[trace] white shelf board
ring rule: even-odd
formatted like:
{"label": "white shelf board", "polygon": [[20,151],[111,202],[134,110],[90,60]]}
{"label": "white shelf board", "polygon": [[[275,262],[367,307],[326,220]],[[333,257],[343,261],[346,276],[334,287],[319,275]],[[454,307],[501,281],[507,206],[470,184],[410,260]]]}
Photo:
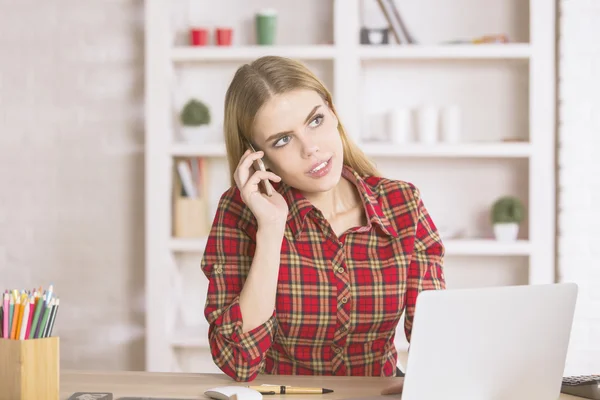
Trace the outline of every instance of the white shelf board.
{"label": "white shelf board", "polygon": [[284,46],[231,46],[227,47],[211,46],[200,47],[188,46],[175,47],[171,51],[171,58],[173,62],[188,62],[219,61],[230,60],[234,61],[247,60],[252,60],[265,55],[274,55],[306,60],[330,60],[334,58],[335,54],[335,47],[331,45]]}
{"label": "white shelf board", "polygon": [[177,143],[172,145],[170,151],[172,156],[189,157],[225,157],[226,153],[225,146],[224,144],[195,144],[181,143]]}
{"label": "white shelf board", "polygon": [[506,143],[473,143],[451,144],[437,144],[433,145],[417,144],[405,144],[367,143],[361,144],[360,148],[364,151],[367,156],[374,157],[453,157],[476,158],[521,158],[528,157],[532,151],[529,143],[520,143],[508,142]]}
{"label": "white shelf board", "polygon": [[170,346],[177,348],[209,348],[208,331],[208,323],[192,327],[184,327],[179,329],[171,335]]}
{"label": "white shelf board", "polygon": [[494,239],[449,239],[443,241],[446,251],[446,255],[459,256],[528,256],[531,252],[531,247],[529,242],[525,240],[518,240],[514,242],[500,242]]}
{"label": "white shelf board", "polygon": [[528,59],[531,54],[529,43],[516,43],[514,44],[459,44],[437,45],[361,45],[359,49],[359,55],[362,60],[405,59]]}
{"label": "white shelf board", "polygon": [[[479,143],[445,144],[428,145],[418,144],[399,144],[395,145],[386,143],[365,143],[359,145],[368,157],[428,157],[481,158],[525,158],[531,155],[531,147],[529,143],[509,143]],[[188,144],[183,143],[171,145],[171,152],[172,156],[191,157],[224,157],[226,153],[224,144]]]}
{"label": "white shelf board", "polygon": [[206,246],[207,238],[203,237],[204,238],[173,238],[170,240],[169,247],[171,251],[176,252],[203,252]]}
{"label": "white shelf board", "polygon": [[[530,254],[531,249],[528,241],[520,240],[513,242],[500,242],[493,239],[449,239],[443,240],[446,250],[446,255],[462,255],[467,256],[471,255],[504,256],[526,256]],[[172,238],[170,242],[170,250],[178,252],[202,253],[206,245],[206,238],[192,239],[184,239]]]}

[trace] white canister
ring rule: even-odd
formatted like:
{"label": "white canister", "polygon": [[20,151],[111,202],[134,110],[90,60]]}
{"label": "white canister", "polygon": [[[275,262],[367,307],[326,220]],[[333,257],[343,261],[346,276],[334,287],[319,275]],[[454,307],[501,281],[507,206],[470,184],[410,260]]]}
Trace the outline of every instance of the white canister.
{"label": "white canister", "polygon": [[432,144],[438,141],[439,116],[439,112],[435,107],[431,106],[424,106],[419,109],[418,114],[418,137],[420,142],[426,144]]}
{"label": "white canister", "polygon": [[456,143],[460,141],[460,138],[462,126],[462,121],[460,109],[458,106],[454,105],[444,108],[442,115],[442,140],[447,143]]}
{"label": "white canister", "polygon": [[387,117],[389,138],[392,143],[399,144],[407,143],[411,141],[412,131],[412,112],[410,108],[394,108],[388,112]]}

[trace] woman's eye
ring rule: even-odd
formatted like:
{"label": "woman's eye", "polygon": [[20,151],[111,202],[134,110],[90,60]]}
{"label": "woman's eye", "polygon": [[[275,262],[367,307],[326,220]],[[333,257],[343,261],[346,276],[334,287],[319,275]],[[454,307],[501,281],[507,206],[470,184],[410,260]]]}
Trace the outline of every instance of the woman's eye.
{"label": "woman's eye", "polygon": [[319,127],[317,126],[321,125],[323,119],[323,115],[318,115],[310,122],[309,126],[312,128]]}
{"label": "woman's eye", "polygon": [[274,146],[276,147],[280,147],[285,145],[285,144],[289,143],[290,139],[290,136],[285,136],[281,138],[276,142],[275,142]]}

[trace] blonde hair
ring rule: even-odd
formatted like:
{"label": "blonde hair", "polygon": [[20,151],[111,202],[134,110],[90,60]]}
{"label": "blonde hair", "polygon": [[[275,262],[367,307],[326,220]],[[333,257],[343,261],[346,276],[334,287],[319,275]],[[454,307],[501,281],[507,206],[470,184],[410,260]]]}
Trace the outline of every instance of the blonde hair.
{"label": "blonde hair", "polygon": [[[252,141],[252,129],[257,112],[272,96],[299,89],[307,89],[316,91],[330,107],[339,121],[339,117],[334,107],[331,94],[324,85],[304,64],[292,59],[276,56],[264,56],[240,67],[235,74],[226,93],[224,109],[224,132],[227,155],[230,172],[231,185],[235,185],[233,175],[242,156],[248,147],[246,141]],[[347,135],[341,122],[337,125],[342,141],[344,154],[343,163],[351,167],[362,176],[379,176],[379,173],[369,159]]]}

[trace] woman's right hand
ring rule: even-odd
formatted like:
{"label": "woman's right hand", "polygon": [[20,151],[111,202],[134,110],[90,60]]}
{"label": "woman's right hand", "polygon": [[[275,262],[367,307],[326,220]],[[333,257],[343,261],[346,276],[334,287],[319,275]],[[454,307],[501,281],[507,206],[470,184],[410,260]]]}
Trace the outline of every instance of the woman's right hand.
{"label": "woman's right hand", "polygon": [[284,229],[289,210],[286,201],[278,192],[274,191],[270,197],[262,193],[260,189],[261,180],[266,179],[276,182],[280,182],[281,178],[272,172],[268,171],[256,171],[253,165],[254,161],[263,157],[264,152],[260,151],[254,152],[247,150],[242,156],[234,173],[234,179],[241,194],[242,199],[252,212],[257,220],[259,227]]}

